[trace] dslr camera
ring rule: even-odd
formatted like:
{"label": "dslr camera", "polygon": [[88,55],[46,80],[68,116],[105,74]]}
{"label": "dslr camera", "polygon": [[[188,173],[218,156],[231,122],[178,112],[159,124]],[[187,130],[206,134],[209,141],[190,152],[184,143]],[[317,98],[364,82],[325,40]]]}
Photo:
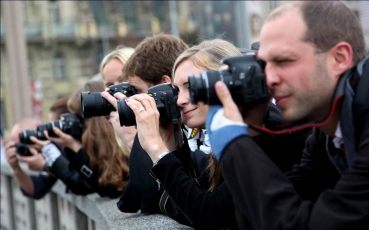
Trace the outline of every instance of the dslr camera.
{"label": "dslr camera", "polygon": [[221,104],[216,94],[214,86],[217,81],[223,81],[227,86],[235,103],[239,106],[243,106],[246,110],[253,105],[263,102],[268,98],[268,93],[266,83],[266,78],[264,71],[265,64],[261,61],[257,59],[254,53],[245,55],[227,58],[222,60],[222,64],[226,64],[230,67],[227,70],[211,71],[202,72],[199,76],[188,76],[191,103],[196,105],[199,101],[210,105]]}
{"label": "dslr camera", "polygon": [[[100,116],[106,116],[110,114],[110,112],[115,111],[114,106],[109,103],[106,99],[102,97],[100,92],[90,93],[92,92],[82,92],[81,97],[81,113],[83,118],[88,118]],[[137,93],[135,89],[127,82],[124,82],[116,85],[109,86],[109,92],[113,97],[115,93],[120,92],[128,97],[133,95]]]}
{"label": "dslr camera", "polygon": [[46,130],[46,124],[42,124],[38,126],[37,126],[36,130],[25,130],[19,133],[19,137],[20,143],[27,144],[34,144],[30,139],[31,136],[33,136],[40,140],[47,140],[47,138],[44,133],[44,130]]}
{"label": "dslr camera", "polygon": [[30,139],[31,136],[33,136],[40,140],[48,140],[44,133],[45,129],[47,131],[49,136],[54,137],[59,137],[53,132],[53,127],[58,127],[62,132],[66,133],[79,140],[80,140],[83,132],[83,123],[80,117],[75,114],[69,113],[64,113],[59,116],[64,120],[59,120],[46,123],[37,126],[36,130],[25,130],[19,133],[19,138],[21,143],[26,144],[34,144]]}
{"label": "dslr camera", "polygon": [[45,124],[46,126],[46,130],[48,131],[48,135],[51,137],[58,137],[53,130],[54,126],[58,128],[65,133],[70,135],[76,139],[80,140],[82,136],[83,130],[83,123],[81,118],[77,115],[73,113],[64,113],[59,116],[63,119],[54,121]]}
{"label": "dslr camera", "polygon": [[[150,94],[155,100],[157,108],[160,114],[160,120],[165,122],[166,121],[171,121],[180,117],[180,110],[177,105],[178,93],[177,89],[172,87],[171,83],[163,83],[165,84],[160,84],[152,87],[148,89],[148,94]],[[119,100],[117,104],[118,104],[118,112],[121,126],[131,126],[136,125],[135,115],[131,108],[126,104],[125,100]]]}

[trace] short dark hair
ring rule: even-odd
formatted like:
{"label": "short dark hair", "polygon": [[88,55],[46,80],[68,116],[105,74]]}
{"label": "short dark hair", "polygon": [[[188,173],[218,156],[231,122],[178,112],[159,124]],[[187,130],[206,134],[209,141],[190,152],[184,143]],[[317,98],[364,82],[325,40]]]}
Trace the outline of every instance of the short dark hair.
{"label": "short dark hair", "polygon": [[366,56],[366,52],[365,41],[361,25],[358,19],[350,9],[345,6],[342,2],[336,1],[303,1],[299,2],[295,2],[284,5],[277,9],[269,15],[267,21],[270,21],[289,11],[294,8],[300,10],[303,19],[306,25],[307,30],[303,40],[312,44],[315,46],[317,52],[326,52],[338,43],[341,42],[347,42],[352,47],[353,53],[353,64],[355,65]]}
{"label": "short dark hair", "polygon": [[132,56],[128,59],[123,68],[123,79],[127,79],[135,75],[139,77],[143,80],[149,83],[153,84],[157,84],[160,82],[163,75],[167,75],[172,78],[172,68],[174,64],[177,57],[188,48],[187,44],[179,38],[172,35],[166,34],[159,34],[149,37],[145,38],[135,49],[135,51]]}

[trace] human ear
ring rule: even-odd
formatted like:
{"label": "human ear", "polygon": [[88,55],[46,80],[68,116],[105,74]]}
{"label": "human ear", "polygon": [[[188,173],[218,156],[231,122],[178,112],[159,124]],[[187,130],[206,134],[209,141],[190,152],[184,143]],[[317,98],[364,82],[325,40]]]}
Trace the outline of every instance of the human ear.
{"label": "human ear", "polygon": [[172,83],[172,81],[171,77],[170,77],[167,75],[163,75],[161,79],[161,83]]}
{"label": "human ear", "polygon": [[352,64],[353,54],[352,48],[348,43],[344,42],[340,42],[335,45],[335,46],[331,48],[331,52],[333,65],[332,72],[333,70],[334,74],[339,76],[344,72],[352,67],[353,63]]}

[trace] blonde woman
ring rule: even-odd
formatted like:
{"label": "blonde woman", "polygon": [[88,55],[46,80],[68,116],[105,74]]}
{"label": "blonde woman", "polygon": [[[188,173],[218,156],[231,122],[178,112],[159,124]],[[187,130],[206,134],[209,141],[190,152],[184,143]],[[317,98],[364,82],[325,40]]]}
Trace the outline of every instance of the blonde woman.
{"label": "blonde woman", "polygon": [[[112,85],[118,84],[128,80],[122,78],[122,70],[126,62],[129,58],[134,52],[134,48],[118,46],[117,49],[111,52],[104,57],[100,65],[100,70],[105,86],[108,87]],[[116,134],[118,138],[116,139],[126,155],[128,156],[132,147],[133,141],[137,131],[134,126],[130,127],[120,127],[119,118],[117,112],[112,112],[109,117],[109,121],[113,126]]]}

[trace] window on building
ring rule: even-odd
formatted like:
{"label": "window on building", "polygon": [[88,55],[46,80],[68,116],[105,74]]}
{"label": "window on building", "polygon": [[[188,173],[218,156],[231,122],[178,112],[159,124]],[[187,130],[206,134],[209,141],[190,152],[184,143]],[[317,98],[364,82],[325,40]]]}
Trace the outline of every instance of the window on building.
{"label": "window on building", "polygon": [[59,2],[55,2],[57,1],[53,2],[49,2],[49,7],[50,17],[51,21],[55,23],[59,23],[60,21],[60,15]]}
{"label": "window on building", "polygon": [[93,68],[92,59],[92,52],[91,48],[80,48],[78,53],[79,55],[79,59],[81,64],[80,69],[81,67],[81,74],[84,76],[92,76],[92,74],[99,70]]}
{"label": "window on building", "polygon": [[65,80],[66,78],[66,74],[65,59],[64,55],[60,52],[59,52],[54,55],[53,65],[54,75],[54,79],[57,80]]}
{"label": "window on building", "polygon": [[162,1],[157,1],[157,0],[152,2],[153,6],[154,14],[159,20],[164,20],[165,18],[165,6],[166,2]]}
{"label": "window on building", "polygon": [[128,21],[135,21],[136,17],[136,9],[135,2],[133,1],[120,1],[121,10],[124,18]]}

